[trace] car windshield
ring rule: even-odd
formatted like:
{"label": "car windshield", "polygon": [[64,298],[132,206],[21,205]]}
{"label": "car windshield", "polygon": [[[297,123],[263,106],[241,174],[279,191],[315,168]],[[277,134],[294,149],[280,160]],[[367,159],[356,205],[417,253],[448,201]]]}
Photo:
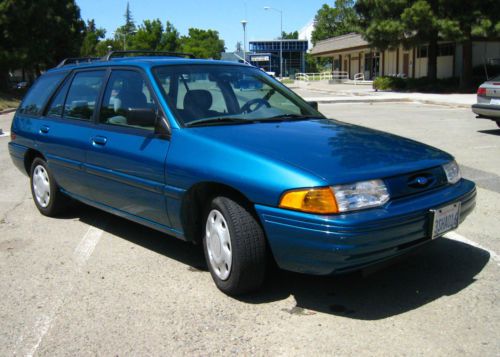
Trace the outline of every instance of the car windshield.
{"label": "car windshield", "polygon": [[156,80],[160,85],[167,103],[179,122],[186,126],[229,124],[241,124],[265,121],[300,120],[306,120],[312,118],[325,118],[319,112],[298,96],[257,68],[248,66],[220,65],[175,65],[158,67],[154,69]]}

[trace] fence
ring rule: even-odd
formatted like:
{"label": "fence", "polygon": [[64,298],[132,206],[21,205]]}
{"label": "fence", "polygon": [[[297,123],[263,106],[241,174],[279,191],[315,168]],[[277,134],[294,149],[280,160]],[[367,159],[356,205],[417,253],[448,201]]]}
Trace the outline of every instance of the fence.
{"label": "fence", "polygon": [[297,73],[294,78],[299,81],[304,81],[329,80],[338,80],[339,82],[343,82],[349,80],[349,76],[348,72],[344,71],[332,71],[334,72],[311,73]]}

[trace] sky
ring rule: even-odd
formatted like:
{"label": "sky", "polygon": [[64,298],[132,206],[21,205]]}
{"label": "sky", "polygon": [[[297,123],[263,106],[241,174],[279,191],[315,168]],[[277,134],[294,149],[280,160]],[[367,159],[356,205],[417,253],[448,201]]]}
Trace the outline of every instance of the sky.
{"label": "sky", "polygon": [[[218,30],[220,36],[226,43],[227,51],[235,51],[237,41],[243,42],[243,30],[240,21],[244,19],[248,20],[247,31],[247,41],[273,39],[278,38],[280,34],[280,14],[275,11],[265,11],[264,7],[269,6],[283,11],[283,30],[287,32],[298,31],[312,21],[318,9],[325,3],[333,3],[333,1],[319,0],[208,0],[129,0],[131,11],[137,26],[145,19],[154,19],[159,18],[164,25],[167,20],[174,24],[181,35],[185,35],[190,27]],[[81,10],[81,15],[84,20],[94,19],[97,26],[106,29],[106,37],[111,37],[115,29],[123,24],[127,0],[75,0]]]}

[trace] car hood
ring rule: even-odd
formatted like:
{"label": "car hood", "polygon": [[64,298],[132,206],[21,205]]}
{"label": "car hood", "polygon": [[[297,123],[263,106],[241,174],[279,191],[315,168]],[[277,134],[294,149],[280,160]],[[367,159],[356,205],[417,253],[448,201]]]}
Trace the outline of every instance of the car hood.
{"label": "car hood", "polygon": [[314,174],[330,184],[346,183],[368,179],[383,178],[437,166],[453,159],[450,155],[440,150],[415,141],[387,133],[328,119],[319,119],[315,120],[275,122],[233,125],[208,126],[189,129],[206,138],[277,161],[283,162]]}

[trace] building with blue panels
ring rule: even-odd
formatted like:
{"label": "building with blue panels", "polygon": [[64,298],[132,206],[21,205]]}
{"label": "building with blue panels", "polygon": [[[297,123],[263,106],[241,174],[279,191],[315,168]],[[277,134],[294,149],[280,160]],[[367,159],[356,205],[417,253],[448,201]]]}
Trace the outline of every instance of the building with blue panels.
{"label": "building with blue panels", "polygon": [[247,54],[247,60],[253,65],[261,68],[268,72],[273,72],[278,76],[280,76],[280,41],[282,44],[283,70],[283,76],[287,76],[301,72],[305,72],[305,55],[308,49],[308,40],[283,39],[285,40],[249,41],[250,53]]}

